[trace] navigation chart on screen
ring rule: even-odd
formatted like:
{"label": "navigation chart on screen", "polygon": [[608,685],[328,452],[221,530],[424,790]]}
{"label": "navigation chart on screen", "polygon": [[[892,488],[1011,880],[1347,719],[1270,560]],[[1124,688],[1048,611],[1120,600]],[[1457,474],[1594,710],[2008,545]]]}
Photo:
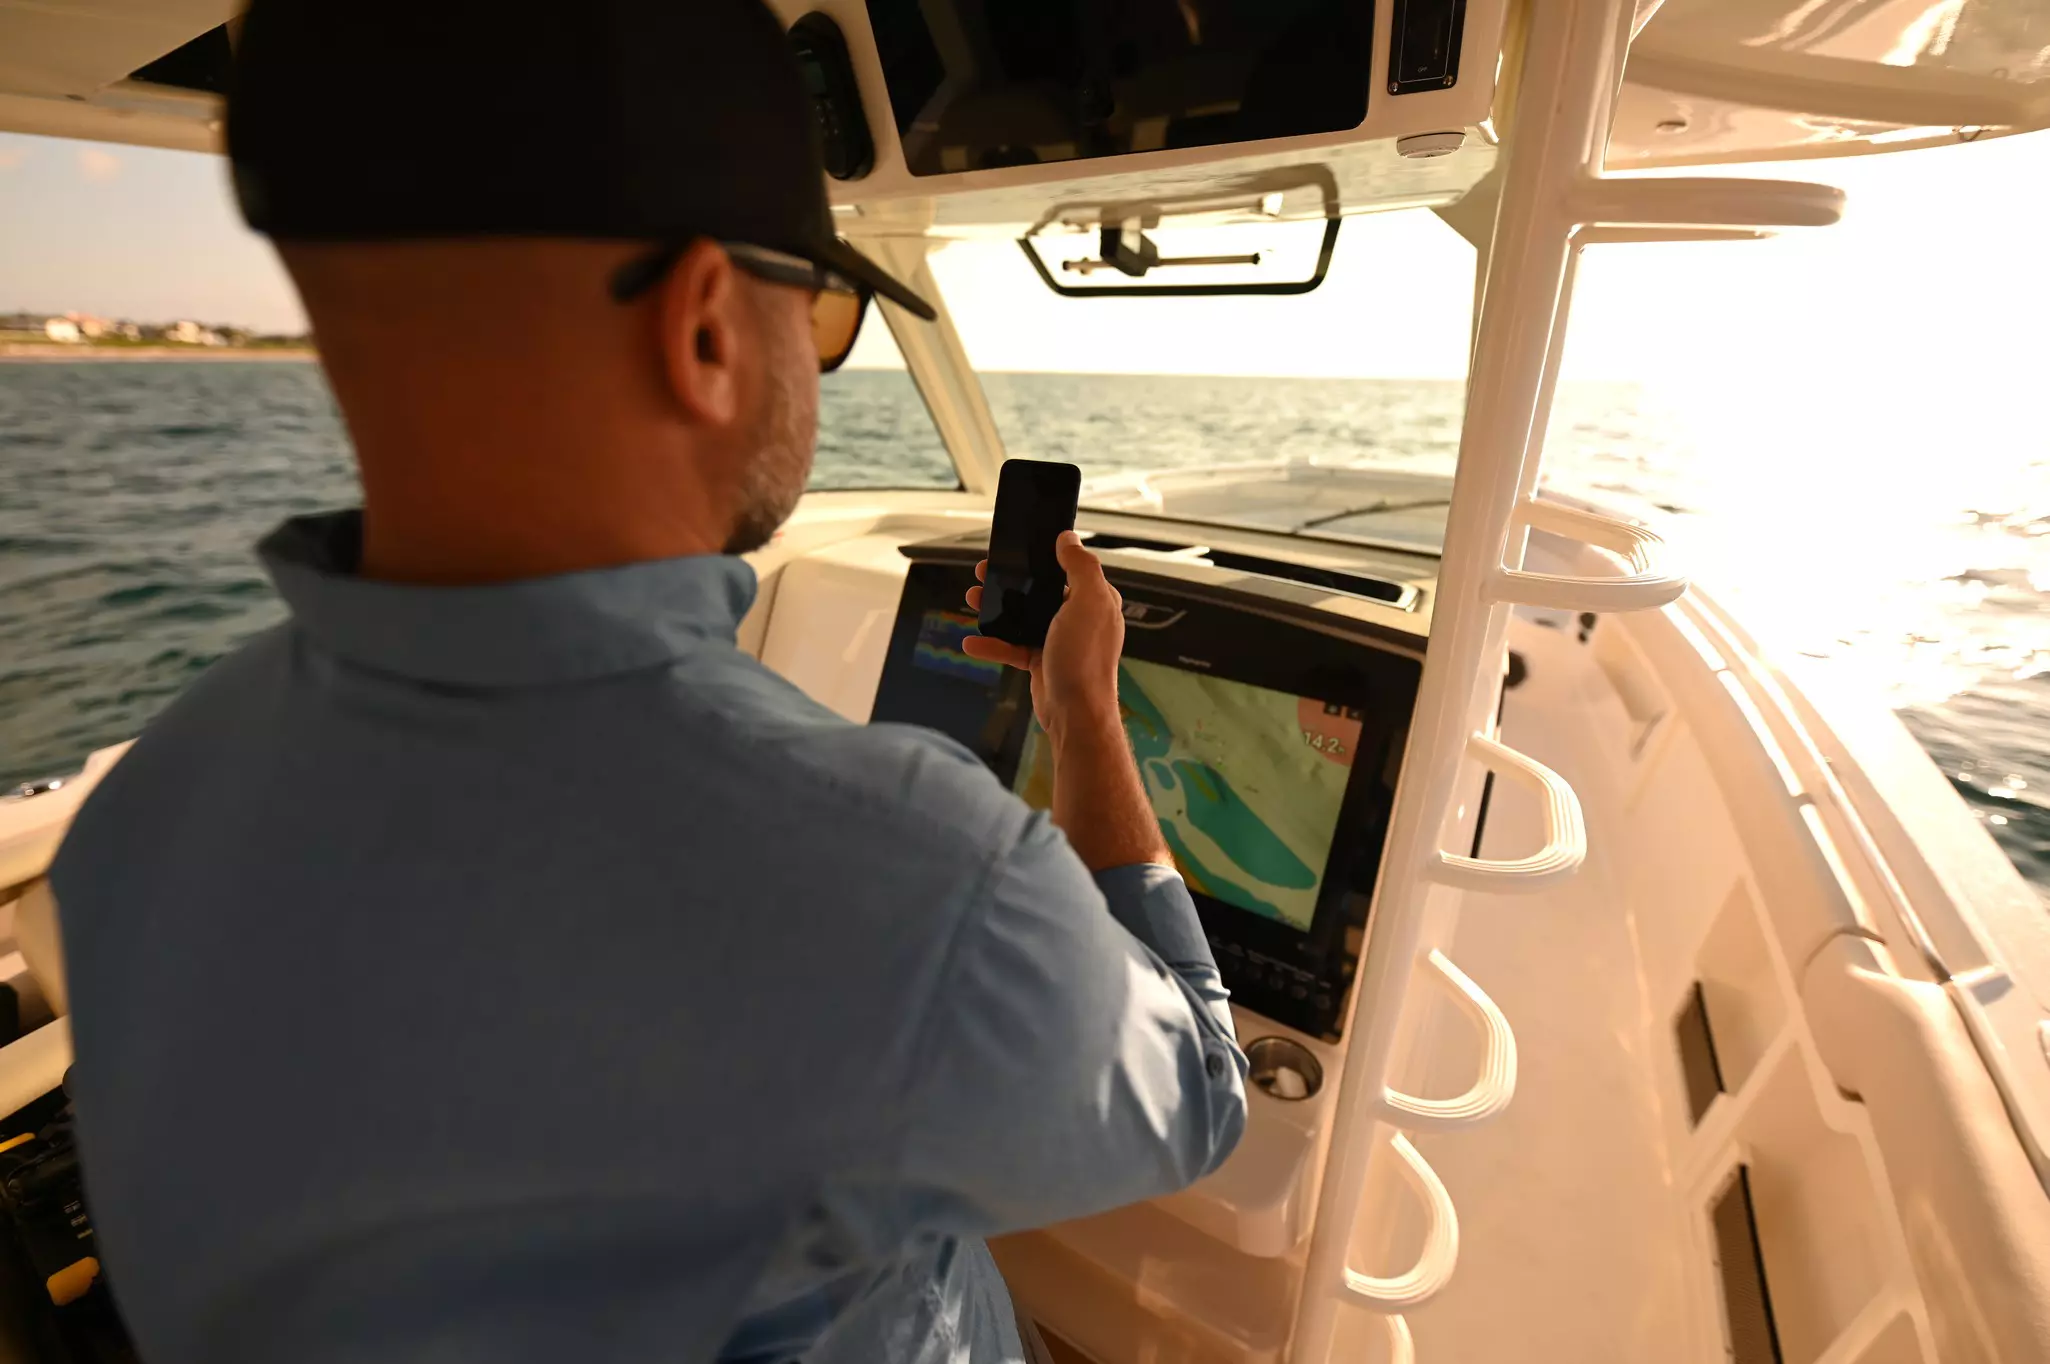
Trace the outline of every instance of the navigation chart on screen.
{"label": "navigation chart on screen", "polygon": [[[1120,667],[1120,706],[1150,799],[1174,858],[1193,890],[1301,929],[1310,927],[1361,728],[1357,710],[1129,658]],[[1015,788],[1027,801],[1043,807],[1050,803],[1052,770],[1044,737],[1035,724],[1022,754]]]}

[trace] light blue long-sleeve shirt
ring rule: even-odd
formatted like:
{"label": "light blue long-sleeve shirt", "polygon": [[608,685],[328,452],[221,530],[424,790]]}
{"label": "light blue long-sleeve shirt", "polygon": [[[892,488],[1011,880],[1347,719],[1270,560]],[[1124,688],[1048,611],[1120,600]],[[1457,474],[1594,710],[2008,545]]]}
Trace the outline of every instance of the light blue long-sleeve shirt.
{"label": "light blue long-sleeve shirt", "polygon": [[1008,1298],[982,1239],[1158,1195],[1191,1183],[1229,1153],[1244,1123],[1243,1069],[1217,973],[1185,886],[1170,869],[1130,866],[1092,877],[1056,830],[949,739],[911,727],[849,725],[737,650],[734,631],[755,595],[752,570],[731,557],[686,558],[484,587],[410,587],[356,578],[358,515],[288,521],[261,548],[292,617],[218,664],[159,718],[85,805],[56,863],[78,1057],[71,1083],[102,1261],[144,1357],[154,1364],[460,1361],[1008,1361],[1022,1352]]}

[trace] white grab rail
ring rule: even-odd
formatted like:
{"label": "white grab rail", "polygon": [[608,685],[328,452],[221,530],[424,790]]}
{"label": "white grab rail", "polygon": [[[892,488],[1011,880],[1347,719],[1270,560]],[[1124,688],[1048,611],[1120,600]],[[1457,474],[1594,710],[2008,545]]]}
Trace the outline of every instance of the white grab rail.
{"label": "white grab rail", "polygon": [[1424,1206],[1427,1221],[1423,1246],[1415,1263],[1398,1275],[1383,1277],[1365,1275],[1347,1265],[1343,1269],[1342,1292],[1351,1299],[1380,1311],[1397,1310],[1421,1305],[1447,1286],[1457,1263],[1458,1229],[1456,1210],[1444,1184],[1405,1135],[1392,1132],[1387,1145],[1399,1159],[1401,1172]]}
{"label": "white grab rail", "polygon": [[1517,1072],[1517,1054],[1514,1033],[1499,1006],[1439,950],[1433,949],[1425,962],[1448,989],[1454,1002],[1481,1028],[1484,1038],[1484,1053],[1477,1082],[1464,1093],[1448,1099],[1423,1099],[1384,1086],[1382,1105],[1389,1119],[1418,1130],[1441,1130],[1467,1126],[1486,1120],[1506,1108],[1514,1095]]}
{"label": "white grab rail", "polygon": [[1543,799],[1547,841],[1534,853],[1514,859],[1479,858],[1438,851],[1430,874],[1443,884],[1484,892],[1517,892],[1541,889],[1575,873],[1587,854],[1584,818],[1578,798],[1565,779],[1527,755],[1477,731],[1469,736],[1466,754],[1530,789]]}
{"label": "white grab rail", "polygon": [[1413,1339],[1404,1317],[1396,1314],[1388,1314],[1382,1318],[1388,1338],[1388,1352],[1389,1364],[1415,1364],[1415,1351]]}
{"label": "white grab rail", "polygon": [[[1333,1107],[1330,1142],[1291,1340],[1289,1364],[1328,1364],[1343,1303],[1390,1312],[1437,1292],[1456,1258],[1456,1217],[1442,1184],[1392,1125],[1386,1101],[1413,971],[1424,956],[1428,900],[1446,889],[1534,889],[1571,873],[1586,849],[1579,808],[1563,780],[1518,752],[1473,738],[1494,705],[1512,602],[1573,602],[1583,609],[1616,611],[1660,605],[1684,591],[1684,580],[1662,569],[1657,539],[1621,522],[1535,502],[1575,263],[1585,241],[1722,238],[1765,227],[1825,225],[1841,215],[1842,192],[1821,185],[1702,177],[1611,177],[1605,173],[1606,146],[1632,30],[1632,0],[1548,0],[1529,6],[1521,72],[1499,164],[1501,191],[1483,268],[1465,411],[1425,661],[1346,1032],[1347,1046]],[[1447,855],[1439,847],[1465,764],[1476,751],[1505,774],[1535,788],[1545,799],[1549,835],[1540,855],[1505,863]],[[1433,1216],[1425,1257],[1392,1281],[1362,1277],[1347,1263],[1371,1155],[1385,1132]],[[1613,577],[1525,574],[1524,544],[1533,528],[1567,535],[1623,556],[1626,571]]]}
{"label": "white grab rail", "polygon": [[1489,592],[1498,601],[1579,611],[1618,612],[1659,608],[1680,597],[1687,589],[1687,578],[1662,565],[1663,538],[1650,530],[1591,510],[1530,498],[1523,502],[1511,526],[1551,533],[1616,554],[1625,561],[1628,571],[1618,575],[1600,576],[1543,573],[1499,566],[1493,575]]}

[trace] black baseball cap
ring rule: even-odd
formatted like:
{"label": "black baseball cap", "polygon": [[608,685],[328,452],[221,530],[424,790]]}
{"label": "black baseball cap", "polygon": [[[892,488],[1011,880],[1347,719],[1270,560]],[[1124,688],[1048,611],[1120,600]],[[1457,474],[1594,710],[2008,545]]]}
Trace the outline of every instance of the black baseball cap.
{"label": "black baseball cap", "polygon": [[675,242],[704,237],[763,246],[811,261],[867,286],[922,318],[935,317],[932,306],[835,236],[811,104],[781,24],[759,0],[254,0],[239,32],[225,136],[241,209],[252,228],[284,241],[388,240],[458,236],[542,236]]}

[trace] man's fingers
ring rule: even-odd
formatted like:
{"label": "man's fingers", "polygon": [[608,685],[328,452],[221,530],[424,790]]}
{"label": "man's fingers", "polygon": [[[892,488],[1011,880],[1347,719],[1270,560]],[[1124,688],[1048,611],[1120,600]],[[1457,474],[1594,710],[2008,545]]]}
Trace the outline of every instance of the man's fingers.
{"label": "man's fingers", "polygon": [[1034,652],[1017,644],[981,635],[971,635],[963,637],[962,650],[971,658],[1000,663],[1017,668],[1029,670],[1034,662]]}
{"label": "man's fingers", "polygon": [[1062,533],[1055,543],[1058,560],[1066,575],[1071,589],[1108,586],[1098,557],[1086,548],[1076,532],[1068,531]]}
{"label": "man's fingers", "polygon": [[985,559],[977,562],[974,569],[974,575],[978,583],[986,581],[986,573],[989,561]]}
{"label": "man's fingers", "polygon": [[983,595],[983,587],[977,586],[966,590],[966,602],[970,610],[979,612]]}

